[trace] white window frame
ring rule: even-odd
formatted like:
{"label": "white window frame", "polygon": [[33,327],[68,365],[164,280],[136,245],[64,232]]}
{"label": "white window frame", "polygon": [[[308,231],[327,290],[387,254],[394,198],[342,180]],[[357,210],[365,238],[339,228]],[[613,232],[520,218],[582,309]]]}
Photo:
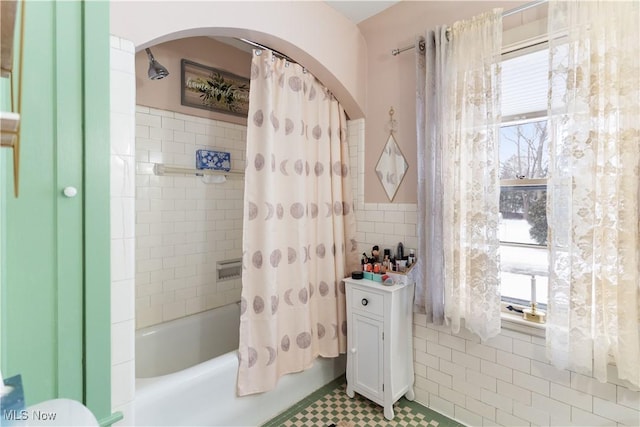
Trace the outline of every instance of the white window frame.
{"label": "white window frame", "polygon": [[[530,321],[524,320],[522,314],[517,312],[508,310],[506,306],[511,306],[520,310],[530,307],[515,303],[506,301],[501,301],[502,315],[503,321],[507,321],[509,328],[534,335],[544,336],[545,324],[538,324]],[[546,34],[544,36],[528,40],[527,42],[505,47],[502,54],[502,60],[506,60],[514,57],[523,55],[544,49],[548,49],[548,38]],[[536,111],[520,115],[503,117],[501,127],[513,126],[547,119],[547,111]],[[521,187],[541,187],[543,184],[546,190],[547,187],[547,178],[529,178],[519,179],[515,178],[500,180],[500,187]],[[500,241],[500,246],[527,247],[543,250],[547,250],[548,246],[535,245],[530,244]],[[518,274],[527,274],[526,269],[520,270],[514,266],[511,271],[505,271],[501,265],[501,271]],[[548,271],[547,274],[533,275],[535,277],[548,276]],[[529,297],[529,303],[531,300],[531,294]]]}

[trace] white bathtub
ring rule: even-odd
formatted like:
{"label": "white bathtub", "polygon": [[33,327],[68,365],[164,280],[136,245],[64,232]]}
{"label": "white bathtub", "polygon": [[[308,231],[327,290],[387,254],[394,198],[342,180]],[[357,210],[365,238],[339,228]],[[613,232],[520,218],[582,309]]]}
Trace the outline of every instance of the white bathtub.
{"label": "white bathtub", "polygon": [[243,397],[236,397],[236,382],[238,362],[237,355],[239,320],[239,304],[233,304],[163,324],[139,330],[136,334],[136,365],[135,426],[257,426],[273,417],[304,397],[345,372],[345,356],[333,359],[318,358],[311,369],[300,373],[286,375],[280,378],[277,388],[267,393]]}

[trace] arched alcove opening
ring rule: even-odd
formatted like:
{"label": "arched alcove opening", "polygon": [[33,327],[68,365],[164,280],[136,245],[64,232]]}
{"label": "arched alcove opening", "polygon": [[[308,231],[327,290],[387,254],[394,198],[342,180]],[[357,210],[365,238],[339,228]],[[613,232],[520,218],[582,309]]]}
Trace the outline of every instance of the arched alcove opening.
{"label": "arched alcove opening", "polygon": [[168,1],[164,2],[111,2],[111,34],[133,42],[136,51],[164,42],[187,37],[206,36],[218,36],[248,39],[283,53],[305,67],[331,90],[344,107],[347,114],[352,120],[365,117],[366,93],[366,43],[357,26],[323,2],[198,2]]}

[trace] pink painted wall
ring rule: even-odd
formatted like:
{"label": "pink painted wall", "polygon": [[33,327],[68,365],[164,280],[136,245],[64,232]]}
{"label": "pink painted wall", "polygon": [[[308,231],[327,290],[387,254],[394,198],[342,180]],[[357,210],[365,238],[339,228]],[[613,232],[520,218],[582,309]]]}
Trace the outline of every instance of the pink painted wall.
{"label": "pink painted wall", "polygon": [[[388,132],[385,127],[389,117],[389,108],[393,106],[398,124],[396,139],[409,165],[408,171],[394,199],[394,203],[417,203],[416,137],[415,122],[415,91],[416,83],[414,50],[407,51],[397,56],[391,56],[391,50],[414,44],[416,36],[424,34],[438,25],[449,25],[456,21],[470,17],[497,7],[509,10],[529,1],[409,1],[405,0],[359,24],[360,30],[365,38],[367,47],[367,91],[365,139],[366,143],[365,156],[365,202],[388,202],[387,197],[375,173],[375,165],[388,137]],[[506,19],[502,26],[506,29],[530,19],[529,15],[536,15],[540,12],[532,10]]]}
{"label": "pink painted wall", "polygon": [[151,51],[158,62],[167,68],[170,74],[163,79],[154,81],[147,78],[148,60],[145,50],[136,52],[136,104],[180,113],[233,123],[246,125],[246,118],[181,105],[180,95],[181,85],[181,59],[187,59],[205,65],[216,68],[241,76],[249,78],[250,74],[251,54],[207,37],[190,37],[159,44],[151,47]]}

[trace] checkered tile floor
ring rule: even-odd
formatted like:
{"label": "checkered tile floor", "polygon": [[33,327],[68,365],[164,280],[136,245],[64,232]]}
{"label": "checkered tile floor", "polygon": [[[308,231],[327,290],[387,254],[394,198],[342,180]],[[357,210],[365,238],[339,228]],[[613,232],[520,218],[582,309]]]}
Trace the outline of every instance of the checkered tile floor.
{"label": "checkered tile floor", "polygon": [[346,381],[341,377],[310,395],[281,414],[266,423],[261,427],[309,427],[313,426],[322,427],[389,427],[393,426],[404,427],[464,427],[458,423],[414,402],[410,402],[403,398],[394,404],[394,418],[391,422],[384,418],[383,408],[356,393],[353,400],[346,395]]}

